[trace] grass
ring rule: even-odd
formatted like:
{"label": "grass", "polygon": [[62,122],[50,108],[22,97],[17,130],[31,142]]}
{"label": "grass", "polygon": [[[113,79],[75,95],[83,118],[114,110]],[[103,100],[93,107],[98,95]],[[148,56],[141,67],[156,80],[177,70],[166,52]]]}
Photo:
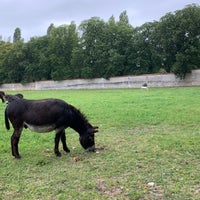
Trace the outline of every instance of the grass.
{"label": "grass", "polygon": [[78,135],[72,129],[67,129],[67,144],[71,150],[71,154],[66,154],[62,151],[62,157],[58,158],[53,154],[54,138],[54,133],[40,134],[24,130],[20,140],[19,149],[22,156],[22,160],[16,160],[11,156],[10,141],[12,130],[6,131],[4,123],[4,114],[5,104],[0,104],[0,199],[36,199],[49,200],[76,199],[84,200],[92,199],[96,200],[111,199],[123,200],[136,199],[146,200],[153,199],[200,199],[200,116],[200,92],[199,87],[185,87],[181,88],[161,88],[145,90],[139,89],[88,90],[28,91],[22,92],[27,99],[37,99],[51,97],[61,98],[79,108],[85,113],[92,124],[100,126],[100,132],[96,134],[96,145],[99,149],[99,153],[85,153],[78,141]]}

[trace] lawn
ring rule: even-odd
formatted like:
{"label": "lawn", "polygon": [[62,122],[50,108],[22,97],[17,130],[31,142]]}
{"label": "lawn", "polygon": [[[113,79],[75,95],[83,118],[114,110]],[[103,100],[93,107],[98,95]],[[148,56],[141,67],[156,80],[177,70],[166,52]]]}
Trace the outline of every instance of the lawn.
{"label": "lawn", "polygon": [[[179,88],[151,88],[147,90],[143,89],[83,90],[30,91],[21,91],[26,99],[38,99],[52,97],[63,99],[81,110],[93,125],[99,125],[99,131],[96,135],[96,146],[99,150],[95,153],[88,153],[83,150],[78,141],[78,134],[71,129],[67,129],[67,144],[71,151],[68,155],[61,150],[62,157],[56,157],[53,152],[54,142],[54,133],[47,133],[43,134],[31,132],[25,128],[20,140],[19,149],[22,157],[20,161],[11,156],[10,139],[13,129],[7,131],[4,124],[4,114],[5,104],[0,103],[0,199],[5,200],[23,199],[60,200],[99,200],[109,199],[124,200],[178,199],[183,200],[188,199],[200,199],[200,87],[181,87]],[[11,90],[7,93],[15,94]]]}

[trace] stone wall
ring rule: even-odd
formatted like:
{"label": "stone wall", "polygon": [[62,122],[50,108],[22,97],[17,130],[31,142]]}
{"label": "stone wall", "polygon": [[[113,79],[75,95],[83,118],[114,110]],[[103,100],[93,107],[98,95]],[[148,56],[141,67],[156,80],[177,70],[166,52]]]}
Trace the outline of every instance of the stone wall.
{"label": "stone wall", "polygon": [[48,90],[71,89],[93,89],[116,88],[141,88],[144,83],[147,83],[148,87],[157,87],[192,86],[200,86],[200,69],[198,70],[193,70],[191,74],[187,74],[186,78],[183,81],[178,78],[173,74],[159,74],[155,75],[155,74],[151,75],[147,74],[148,75],[132,76],[114,77],[109,79],[109,80],[103,78],[91,79],[76,79],[72,80],[54,81],[42,81],[24,84],[13,84],[15,83],[8,84],[4,84],[0,86],[0,90],[18,90],[16,91],[25,90]]}

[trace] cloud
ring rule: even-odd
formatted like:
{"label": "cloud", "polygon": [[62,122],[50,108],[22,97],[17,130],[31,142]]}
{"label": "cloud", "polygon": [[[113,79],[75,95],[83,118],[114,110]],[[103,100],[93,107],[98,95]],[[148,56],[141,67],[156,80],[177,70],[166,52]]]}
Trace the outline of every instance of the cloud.
{"label": "cloud", "polygon": [[122,11],[126,10],[129,17],[129,21],[133,26],[137,26],[141,25],[146,22],[150,22],[154,20],[158,20],[168,12],[172,12],[178,9],[183,9],[185,5],[193,3],[199,3],[199,0],[170,0],[166,1],[154,0],[150,1],[144,0],[85,0],[36,0],[32,1],[24,0],[1,0],[0,13],[0,34],[3,38],[12,37],[14,33],[15,28],[20,27],[23,36],[27,41],[31,37],[44,35],[49,25],[53,23],[58,26],[64,24],[69,24],[72,20],[78,25],[84,20],[89,19],[92,17],[96,16],[106,21],[113,15],[117,21],[119,16]]}

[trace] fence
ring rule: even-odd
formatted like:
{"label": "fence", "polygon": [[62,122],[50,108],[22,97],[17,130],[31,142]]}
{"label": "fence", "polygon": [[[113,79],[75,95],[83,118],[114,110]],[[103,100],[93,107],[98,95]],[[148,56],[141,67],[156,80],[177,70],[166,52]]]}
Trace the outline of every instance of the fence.
{"label": "fence", "polygon": [[0,90],[18,90],[16,91],[25,90],[49,90],[72,89],[93,89],[116,88],[140,88],[146,83],[150,87],[163,87],[186,86],[200,86],[200,69],[196,70],[193,70],[191,74],[187,74],[184,80],[178,78],[173,74],[162,74],[154,75],[156,74],[151,75],[147,74],[148,75],[133,76],[113,77],[108,80],[103,78],[91,79],[76,79],[72,80],[54,81],[41,81],[30,83],[24,84],[14,83],[8,84],[4,84],[0,86]]}

